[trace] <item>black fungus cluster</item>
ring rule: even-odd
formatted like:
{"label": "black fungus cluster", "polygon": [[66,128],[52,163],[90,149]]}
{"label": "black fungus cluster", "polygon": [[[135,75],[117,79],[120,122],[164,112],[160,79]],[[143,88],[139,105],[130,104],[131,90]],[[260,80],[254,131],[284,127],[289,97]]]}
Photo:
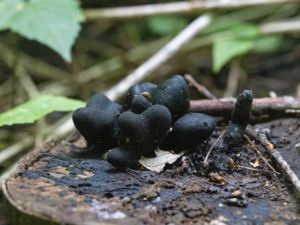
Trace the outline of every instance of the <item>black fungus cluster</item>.
{"label": "black fungus cluster", "polygon": [[160,85],[149,83],[136,84],[129,89],[126,98],[125,104],[122,106],[109,100],[104,94],[97,94],[90,99],[85,107],[76,110],[73,114],[73,120],[76,128],[86,139],[89,147],[102,153],[107,152],[107,161],[117,167],[136,167],[141,156],[150,157],[155,156],[155,149],[160,148],[166,150],[178,152],[185,150],[191,149],[200,144],[209,137],[215,128],[215,120],[210,116],[199,113],[189,113],[190,96],[188,86],[183,77],[179,75],[175,75]]}

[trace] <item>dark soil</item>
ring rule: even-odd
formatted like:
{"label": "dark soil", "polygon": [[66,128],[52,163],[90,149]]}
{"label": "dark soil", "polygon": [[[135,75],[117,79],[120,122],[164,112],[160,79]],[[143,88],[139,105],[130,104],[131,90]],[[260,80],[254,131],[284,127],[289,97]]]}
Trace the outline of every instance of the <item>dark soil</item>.
{"label": "dark soil", "polygon": [[[195,152],[187,155],[160,174],[140,169],[122,171],[114,169],[110,164],[100,159],[91,159],[79,157],[78,153],[85,143],[82,139],[69,142],[52,147],[39,149],[38,157],[34,153],[25,162],[19,173],[8,181],[8,189],[11,200],[27,211],[60,223],[76,224],[99,223],[99,221],[116,224],[206,224],[218,221],[227,224],[287,224],[299,224],[300,220],[294,198],[289,193],[281,176],[274,173],[250,147],[248,143],[244,143],[241,147],[227,150],[222,149],[221,143],[216,146],[209,159],[209,164],[203,167],[202,163],[207,151],[221,131],[217,131],[210,142],[198,147]],[[232,159],[233,163],[228,163],[228,156]]]}

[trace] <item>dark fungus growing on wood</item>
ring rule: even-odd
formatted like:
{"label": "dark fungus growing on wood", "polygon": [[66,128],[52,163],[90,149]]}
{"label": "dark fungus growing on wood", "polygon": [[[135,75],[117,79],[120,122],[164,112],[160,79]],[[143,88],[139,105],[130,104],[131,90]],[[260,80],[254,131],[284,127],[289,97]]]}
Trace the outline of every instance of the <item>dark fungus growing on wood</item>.
{"label": "dark fungus growing on wood", "polygon": [[138,165],[138,161],[140,157],[139,153],[138,155],[137,152],[139,150],[135,149],[135,146],[131,144],[125,144],[123,145],[109,150],[107,154],[107,161],[116,167],[121,168],[129,167],[130,168],[136,168]]}
{"label": "dark fungus growing on wood", "polygon": [[82,136],[84,136],[88,143],[88,145],[98,149],[101,151],[106,151],[111,148],[119,145],[121,140],[120,131],[117,122],[117,118],[119,114],[122,107],[119,105],[110,101],[104,94],[97,94],[91,98],[91,100],[87,103],[86,107],[77,109],[73,114],[73,121],[75,126]]}
{"label": "dark fungus growing on wood", "polygon": [[170,111],[174,120],[178,118],[188,112],[189,108],[190,100],[189,88],[186,82],[183,77],[179,75],[175,75],[157,87],[148,91],[149,93],[148,97],[151,102],[155,104],[160,104],[166,106]]}
{"label": "dark fungus growing on wood", "polygon": [[168,135],[164,142],[160,147],[165,150],[175,150],[176,152],[193,148],[198,145],[204,142],[204,140],[208,139],[210,135],[211,135],[215,128],[215,121],[213,117],[200,113],[188,113],[178,119],[173,125],[172,131]]}
{"label": "dark fungus growing on wood", "polygon": [[150,82],[143,82],[145,83],[137,84],[136,84],[130,87],[128,90],[124,106],[124,107],[127,111],[131,106],[132,101],[134,97],[135,96],[139,95],[144,92],[148,92],[157,87],[157,85]]}
{"label": "dark fungus growing on wood", "polygon": [[[128,91],[126,102],[124,107],[118,104],[111,102],[104,94],[98,94],[92,97],[84,108],[80,108],[73,113],[73,119],[75,126],[88,142],[88,146],[94,149],[100,150],[100,153],[107,152],[107,160],[116,167],[137,167],[140,156],[149,157],[155,157],[155,150],[159,147],[163,149],[177,152],[185,150],[193,150],[198,145],[203,143],[212,133],[215,129],[215,121],[213,117],[200,113],[188,113],[190,97],[188,85],[181,75],[175,75],[158,86],[151,83],[144,83],[132,86]],[[225,147],[234,145],[240,142],[249,120],[253,96],[251,91],[243,91],[238,98],[231,116],[231,120],[226,129],[224,137]]]}
{"label": "dark fungus growing on wood", "polygon": [[153,104],[150,101],[143,96],[141,95],[136,95],[138,96],[134,96],[132,100],[131,107],[131,111],[135,113],[139,114],[143,112],[151,106]]}
{"label": "dark fungus growing on wood", "polygon": [[141,155],[148,157],[152,157],[155,156],[155,150],[158,146],[165,138],[171,126],[171,115],[169,111],[165,106],[159,105],[155,105],[150,107],[140,114],[132,113],[134,112],[129,111],[122,113],[118,119],[119,124],[121,131],[126,143],[116,148],[109,150],[107,157],[107,160],[112,164],[117,167],[134,167],[138,164],[138,160]]}
{"label": "dark fungus growing on wood", "polygon": [[239,145],[243,139],[243,136],[250,119],[251,108],[252,108],[253,95],[251,90],[244,90],[238,97],[232,112],[230,121],[226,128],[224,136],[224,142],[225,146],[229,147],[233,147]]}

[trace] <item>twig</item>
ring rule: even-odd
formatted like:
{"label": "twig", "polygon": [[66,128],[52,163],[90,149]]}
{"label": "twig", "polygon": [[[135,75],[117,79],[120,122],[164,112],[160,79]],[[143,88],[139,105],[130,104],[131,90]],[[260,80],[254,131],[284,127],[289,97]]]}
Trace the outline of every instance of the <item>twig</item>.
{"label": "twig", "polygon": [[265,163],[275,174],[279,174],[274,168],[262,154],[257,148],[255,145],[250,139],[247,135],[244,135],[245,138],[250,145],[253,150],[256,151],[256,152],[262,159]]}
{"label": "twig", "polygon": [[[57,80],[65,80],[65,81],[69,80],[69,73],[64,71],[44,62],[24,53],[20,53],[19,56],[20,63],[23,65],[26,70],[32,71],[34,76],[45,79],[45,78],[49,78]],[[1,54],[0,56],[7,66],[8,65],[10,68],[14,64],[16,56],[14,54],[9,48],[0,43],[0,50]]]}
{"label": "twig", "polygon": [[257,172],[261,171],[263,170],[261,170],[249,167],[238,165],[237,168],[241,168],[254,171],[259,171]]}
{"label": "twig", "polygon": [[206,165],[207,163],[207,159],[208,161],[209,156],[217,143],[221,140],[224,135],[225,131],[224,130],[221,134],[213,144],[210,148],[203,162],[203,165]]}
{"label": "twig", "polygon": [[226,89],[224,93],[224,97],[230,97],[234,96],[238,88],[238,87],[240,80],[240,69],[239,60],[235,59],[236,60],[232,60],[232,61],[230,64],[230,70],[228,78],[227,83]]}
{"label": "twig", "polygon": [[2,190],[2,185],[3,183],[10,175],[11,174],[15,171],[18,165],[18,162],[15,163],[8,168],[5,172],[1,174],[0,179],[0,190]]}
{"label": "twig", "polygon": [[170,3],[153,4],[137,6],[121,7],[102,9],[88,9],[84,11],[85,16],[88,20],[103,19],[127,19],[131,18],[151,16],[155,15],[170,14],[182,14],[191,13],[198,14],[201,12],[210,10],[238,8],[250,6],[261,5],[283,4],[286,3],[299,2],[296,0],[243,0],[245,1],[235,0],[225,1],[221,0],[207,1],[193,0],[195,1],[186,1]]}
{"label": "twig", "polygon": [[184,75],[184,77],[188,83],[189,85],[190,86],[196,88],[199,93],[200,93],[208,99],[217,99],[217,97],[210,92],[207,88],[199,83],[194,79],[192,75],[188,74]]}
{"label": "twig", "polygon": [[[81,83],[85,83],[97,79],[103,79],[106,77],[108,78],[115,77],[116,74],[121,74],[122,69],[124,66],[124,62],[136,63],[148,56],[153,52],[157,50],[170,39],[168,38],[164,38],[162,39],[136,49],[131,50],[122,57],[118,57],[107,60],[94,65],[82,71],[78,76],[77,82]],[[188,52],[195,49],[207,46],[213,43],[216,36],[216,34],[214,34],[194,39],[185,45],[179,52]],[[296,32],[300,30],[299,27],[294,26],[293,29],[287,30],[272,30],[273,33],[288,32]],[[268,29],[263,28],[266,24],[260,25],[261,34],[264,35],[269,34]],[[268,26],[276,27],[283,23],[280,21],[278,22],[268,23]],[[300,20],[289,21],[295,23],[300,23]],[[221,36],[219,34],[217,36]]]}
{"label": "twig", "polygon": [[0,165],[2,165],[2,163],[15,156],[23,151],[23,150],[28,148],[33,144],[34,140],[32,137],[28,136],[29,137],[24,138],[20,141],[1,151],[0,154]]}
{"label": "twig", "polygon": [[139,67],[125,78],[123,79],[115,86],[113,91],[109,91],[106,93],[109,98],[115,99],[119,98],[122,94],[126,92],[130,86],[148,77],[151,73],[162,65],[179,51],[182,46],[188,42],[196,35],[202,30],[209,25],[212,19],[210,15],[205,15],[199,17],[195,20],[179,34],[160,50],[148,60]]}
{"label": "twig", "polygon": [[260,26],[260,32],[263,34],[282,33],[291,32],[291,31],[300,30],[300,20],[291,20],[287,21],[283,21],[268,23],[264,24]]}
{"label": "twig", "polygon": [[[251,120],[254,122],[277,118],[290,117],[296,117],[300,116],[299,112],[300,108],[300,98],[296,98],[289,96],[284,97],[270,98],[257,98],[253,99]],[[190,104],[190,112],[201,112],[209,114],[215,116],[219,116],[229,118],[232,110],[234,106],[236,100],[233,98],[221,98],[223,99],[211,100],[192,100]]]}
{"label": "twig", "polygon": [[263,133],[256,133],[253,129],[249,129],[248,128],[247,133],[248,134],[257,141],[259,142],[266,148],[267,152],[276,163],[291,183],[296,193],[296,196],[299,200],[300,196],[300,180],[281,155],[274,147],[267,138],[265,134]]}

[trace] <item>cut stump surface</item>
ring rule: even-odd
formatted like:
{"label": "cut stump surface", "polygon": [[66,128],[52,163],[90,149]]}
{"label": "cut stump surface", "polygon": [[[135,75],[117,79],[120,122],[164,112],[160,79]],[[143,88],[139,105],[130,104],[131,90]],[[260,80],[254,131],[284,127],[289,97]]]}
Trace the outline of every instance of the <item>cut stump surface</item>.
{"label": "cut stump surface", "polygon": [[[227,224],[274,224],[299,224],[298,206],[293,196],[289,193],[281,175],[272,174],[253,151],[249,151],[247,145],[230,154],[237,164],[238,157],[243,157],[238,169],[229,170],[222,166],[202,175],[196,169],[201,166],[194,159],[193,166],[189,166],[187,157],[168,167],[161,175],[150,171],[140,170],[117,170],[105,161],[94,157],[81,157],[79,153],[86,143],[76,134],[60,144],[53,142],[47,143],[28,154],[22,161],[17,170],[4,184],[3,189],[9,204],[9,212],[13,224],[33,224],[34,222],[50,224],[72,224],[76,225],[95,224],[121,224],[125,225],[146,224],[212,224],[216,222]],[[222,164],[226,154],[215,149],[211,156],[211,160],[219,160]],[[213,139],[207,146],[211,145],[218,135],[214,134]],[[187,156],[192,159],[198,157],[194,155]],[[207,153],[203,150],[203,157]]]}

